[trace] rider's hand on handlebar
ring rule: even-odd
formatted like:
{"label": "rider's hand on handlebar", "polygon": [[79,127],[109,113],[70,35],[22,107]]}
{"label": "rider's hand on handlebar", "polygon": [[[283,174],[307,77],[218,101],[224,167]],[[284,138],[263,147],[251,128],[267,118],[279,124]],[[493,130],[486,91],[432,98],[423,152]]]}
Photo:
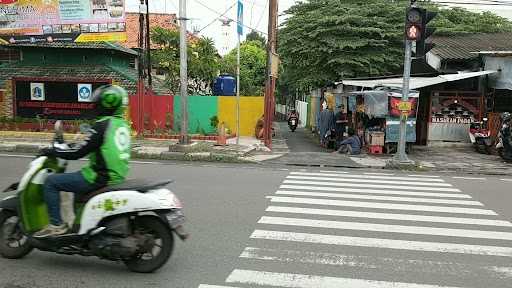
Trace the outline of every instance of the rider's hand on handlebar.
{"label": "rider's hand on handlebar", "polygon": [[39,153],[42,156],[53,156],[55,151],[53,148],[47,147],[46,148],[42,148]]}

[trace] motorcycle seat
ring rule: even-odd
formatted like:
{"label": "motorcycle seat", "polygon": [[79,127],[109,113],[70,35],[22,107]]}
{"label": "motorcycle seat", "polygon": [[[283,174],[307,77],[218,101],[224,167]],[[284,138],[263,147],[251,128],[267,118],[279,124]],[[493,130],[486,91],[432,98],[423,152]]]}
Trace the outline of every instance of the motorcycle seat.
{"label": "motorcycle seat", "polygon": [[85,203],[89,201],[93,197],[103,193],[117,191],[137,191],[143,193],[165,186],[175,181],[172,180],[153,180],[153,181],[142,179],[129,179],[122,183],[116,185],[106,186],[92,192],[83,195],[76,200],[77,203]]}

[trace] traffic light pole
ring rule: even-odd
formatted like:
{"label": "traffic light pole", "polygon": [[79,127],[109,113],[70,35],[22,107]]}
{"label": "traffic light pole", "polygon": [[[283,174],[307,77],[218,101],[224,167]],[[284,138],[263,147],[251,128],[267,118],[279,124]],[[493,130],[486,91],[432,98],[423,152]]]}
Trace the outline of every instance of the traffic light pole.
{"label": "traffic light pole", "polygon": [[[408,111],[404,112],[402,110],[401,114],[400,129],[400,134],[397,152],[395,159],[401,164],[410,164],[412,161],[408,159],[406,152],[406,141],[407,123]],[[405,56],[404,65],[402,97],[402,102],[408,102],[410,77],[411,73],[412,51],[412,41],[407,39],[406,38],[405,45]]]}

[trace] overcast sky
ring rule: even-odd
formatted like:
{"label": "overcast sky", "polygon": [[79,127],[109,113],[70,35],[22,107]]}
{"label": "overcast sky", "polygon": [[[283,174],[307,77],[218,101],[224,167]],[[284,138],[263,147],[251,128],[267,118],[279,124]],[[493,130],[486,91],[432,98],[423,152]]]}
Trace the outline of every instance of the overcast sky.
{"label": "overcast sky", "polygon": [[[236,19],[236,0],[186,0],[187,4],[187,17],[192,18],[187,27],[190,31],[203,29],[199,34],[214,39],[219,53],[224,54],[223,47],[227,46],[229,50],[236,46],[236,25],[232,23],[228,31],[228,37],[223,36],[223,30],[222,23],[216,19],[230,7],[234,5],[225,15],[232,19]],[[244,24],[248,26],[263,32],[267,32],[268,8],[268,0],[243,0],[244,8]],[[149,0],[150,12],[163,13],[173,13],[178,14],[179,0]],[[502,2],[511,2],[510,6],[489,6],[467,5],[460,5],[466,8],[476,11],[489,10],[507,18],[512,19],[512,0],[499,0]],[[279,0],[279,8],[280,14],[294,4],[297,0]],[[489,0],[433,0],[436,1],[456,3],[458,2],[473,3],[489,3],[494,2]],[[127,11],[132,12],[138,11],[138,6],[139,0],[126,0]],[[214,23],[205,28],[212,20]],[[250,29],[246,29],[243,33],[247,33]],[[280,22],[285,18],[280,17]]]}

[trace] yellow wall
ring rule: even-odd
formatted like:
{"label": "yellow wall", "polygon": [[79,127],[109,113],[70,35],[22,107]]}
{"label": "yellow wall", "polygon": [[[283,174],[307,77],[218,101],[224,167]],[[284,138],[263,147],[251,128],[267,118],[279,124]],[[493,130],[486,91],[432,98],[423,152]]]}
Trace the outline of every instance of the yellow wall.
{"label": "yellow wall", "polygon": [[[264,114],[264,97],[260,96],[240,96],[240,124],[241,136],[254,136],[256,124],[258,120]],[[224,122],[226,127],[230,129],[232,133],[236,133],[237,126],[236,117],[237,98],[233,96],[220,96],[218,99],[218,112],[219,124]]]}

